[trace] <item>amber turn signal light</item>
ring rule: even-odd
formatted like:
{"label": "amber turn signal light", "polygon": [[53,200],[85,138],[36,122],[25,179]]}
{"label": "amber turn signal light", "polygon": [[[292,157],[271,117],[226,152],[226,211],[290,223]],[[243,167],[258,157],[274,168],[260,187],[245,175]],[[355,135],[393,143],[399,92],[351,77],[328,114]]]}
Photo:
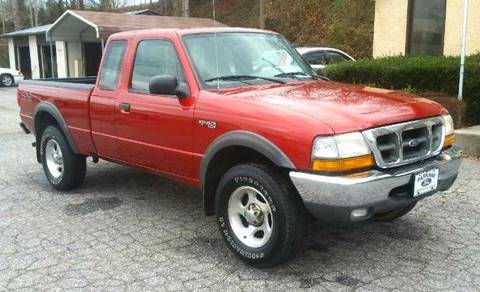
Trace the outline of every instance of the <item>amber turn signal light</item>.
{"label": "amber turn signal light", "polygon": [[374,165],[374,160],[373,155],[370,154],[366,155],[343,159],[319,160],[317,159],[312,161],[312,169],[316,171],[331,172],[339,172],[350,171],[359,169],[363,169],[371,167]]}
{"label": "amber turn signal light", "polygon": [[455,140],[455,135],[453,134],[448,134],[450,135],[446,135],[445,138],[444,142],[443,147],[444,148],[448,147],[454,144]]}

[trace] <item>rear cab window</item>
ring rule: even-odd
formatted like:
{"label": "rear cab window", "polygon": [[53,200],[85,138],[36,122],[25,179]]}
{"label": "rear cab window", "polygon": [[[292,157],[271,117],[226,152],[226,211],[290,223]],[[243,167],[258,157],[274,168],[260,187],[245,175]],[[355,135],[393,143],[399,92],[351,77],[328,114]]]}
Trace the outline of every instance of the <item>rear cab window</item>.
{"label": "rear cab window", "polygon": [[114,90],[117,88],[120,74],[120,69],[125,51],[126,51],[127,41],[123,40],[117,41],[111,41],[109,45],[105,54],[105,59],[100,70],[99,88],[103,90]]}

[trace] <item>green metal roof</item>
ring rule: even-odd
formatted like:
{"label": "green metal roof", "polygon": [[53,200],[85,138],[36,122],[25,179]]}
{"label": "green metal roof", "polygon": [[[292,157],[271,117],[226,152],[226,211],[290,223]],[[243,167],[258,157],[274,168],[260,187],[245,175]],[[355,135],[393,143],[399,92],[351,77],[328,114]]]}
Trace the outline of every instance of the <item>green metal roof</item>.
{"label": "green metal roof", "polygon": [[2,37],[8,37],[23,36],[41,34],[45,34],[48,29],[53,25],[51,24],[47,24],[49,25],[46,25],[34,27],[24,29],[8,33],[2,35]]}

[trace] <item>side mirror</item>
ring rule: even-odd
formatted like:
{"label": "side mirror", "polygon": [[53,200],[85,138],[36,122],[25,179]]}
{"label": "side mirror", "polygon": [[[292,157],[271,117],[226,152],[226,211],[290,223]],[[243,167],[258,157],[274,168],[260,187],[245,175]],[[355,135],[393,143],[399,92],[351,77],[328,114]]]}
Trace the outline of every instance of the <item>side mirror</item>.
{"label": "side mirror", "polygon": [[176,89],[178,85],[178,81],[176,77],[177,76],[169,75],[158,75],[160,76],[155,76],[150,79],[149,84],[149,92],[153,94],[171,95],[175,95],[176,93]]}
{"label": "side mirror", "polygon": [[155,76],[150,79],[149,86],[149,92],[153,94],[170,95],[175,95],[181,98],[187,97],[189,94],[188,85],[185,83],[178,84],[177,76],[171,75],[158,75],[160,76]]}

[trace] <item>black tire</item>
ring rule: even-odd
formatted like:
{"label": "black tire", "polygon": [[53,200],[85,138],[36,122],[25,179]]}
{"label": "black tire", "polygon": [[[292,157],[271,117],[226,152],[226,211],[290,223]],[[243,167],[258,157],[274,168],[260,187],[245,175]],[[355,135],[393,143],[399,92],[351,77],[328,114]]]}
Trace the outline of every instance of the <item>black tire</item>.
{"label": "black tire", "polygon": [[[252,266],[261,268],[275,266],[287,260],[295,254],[302,246],[306,230],[307,212],[300,198],[288,178],[280,175],[265,165],[251,163],[236,166],[227,171],[221,179],[217,189],[215,201],[215,208],[217,220],[222,235],[229,248],[242,260]],[[228,203],[235,190],[244,186],[253,188],[263,195],[271,209],[272,222],[271,235],[261,247],[252,247],[245,244],[237,237],[232,229],[228,213]]]}
{"label": "black tire", "polygon": [[4,73],[0,75],[0,81],[2,86],[5,87],[9,87],[14,85],[14,79],[12,75]]}
{"label": "black tire", "polygon": [[381,213],[374,214],[371,219],[378,222],[389,222],[399,218],[407,214],[408,213],[416,206],[417,202],[414,202],[410,204],[393,210]]}
{"label": "black tire", "polygon": [[[86,158],[83,156],[74,154],[70,146],[67,142],[62,132],[55,126],[48,126],[41,135],[41,158],[42,164],[46,177],[49,182],[55,189],[64,191],[73,189],[79,187],[84,180],[86,172]],[[46,146],[49,141],[56,142],[60,148],[63,164],[61,171],[62,173],[58,176],[53,175],[49,169],[47,162]]]}

